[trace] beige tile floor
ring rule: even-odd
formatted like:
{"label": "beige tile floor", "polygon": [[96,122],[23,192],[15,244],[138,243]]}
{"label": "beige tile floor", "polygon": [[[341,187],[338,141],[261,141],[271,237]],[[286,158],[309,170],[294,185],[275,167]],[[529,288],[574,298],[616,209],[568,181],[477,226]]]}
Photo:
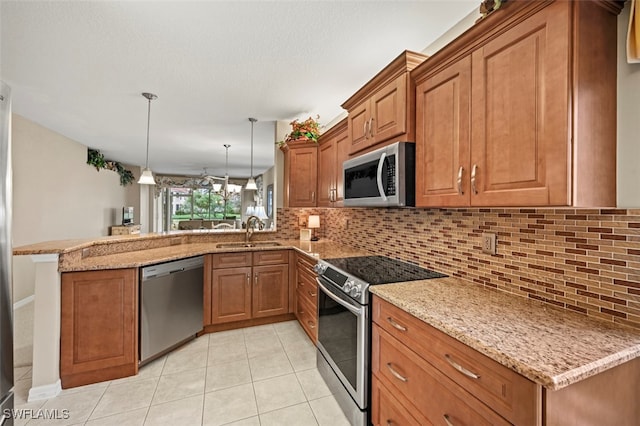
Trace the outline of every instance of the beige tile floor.
{"label": "beige tile floor", "polygon": [[36,410],[69,410],[69,418],[54,421],[45,419],[17,420],[15,425],[105,425],[128,426],[151,425],[155,426],[230,425],[349,426],[348,422],[316,369],[316,349],[296,321],[286,322],[204,335],[171,353],[141,368],[137,376],[65,390],[58,396],[49,400],[27,403],[27,395],[31,382],[31,367],[15,368],[15,407]]}

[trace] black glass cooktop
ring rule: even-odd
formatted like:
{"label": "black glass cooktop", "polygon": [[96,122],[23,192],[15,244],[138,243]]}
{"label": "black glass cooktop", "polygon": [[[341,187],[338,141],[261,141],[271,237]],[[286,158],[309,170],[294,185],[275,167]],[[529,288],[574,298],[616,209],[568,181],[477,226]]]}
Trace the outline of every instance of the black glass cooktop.
{"label": "black glass cooktop", "polygon": [[409,263],[383,256],[362,256],[355,257],[328,259],[324,259],[325,261],[347,273],[356,277],[372,285],[437,278],[446,277],[447,275],[423,268],[414,264]]}

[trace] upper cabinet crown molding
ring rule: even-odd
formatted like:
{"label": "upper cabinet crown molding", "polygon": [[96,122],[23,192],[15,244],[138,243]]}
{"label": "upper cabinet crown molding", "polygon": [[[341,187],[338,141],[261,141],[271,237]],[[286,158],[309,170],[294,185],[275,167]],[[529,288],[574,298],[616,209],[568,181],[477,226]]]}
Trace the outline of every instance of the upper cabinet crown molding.
{"label": "upper cabinet crown molding", "polygon": [[349,110],[368,98],[375,92],[405,73],[411,71],[429,57],[423,54],[411,51],[405,50],[382,70],[378,73],[353,95],[341,105],[344,109]]}
{"label": "upper cabinet crown molding", "polygon": [[607,207],[616,205],[616,45],[618,1],[552,1],[510,2],[475,25],[411,72],[416,88],[416,205],[425,207],[476,206],[556,206]]}

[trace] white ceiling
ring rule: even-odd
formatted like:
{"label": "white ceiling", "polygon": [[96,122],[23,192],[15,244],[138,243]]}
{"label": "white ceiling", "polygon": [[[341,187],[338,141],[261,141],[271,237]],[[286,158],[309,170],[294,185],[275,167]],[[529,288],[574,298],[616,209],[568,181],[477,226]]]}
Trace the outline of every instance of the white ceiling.
{"label": "white ceiling", "polygon": [[479,5],[480,0],[366,1],[114,1],[0,1],[0,78],[12,86],[14,112],[90,147],[101,150],[107,158],[133,165],[145,165],[147,101],[140,93],[146,91],[159,95],[151,104],[150,167],[155,173],[200,174],[205,166],[209,174],[224,174],[224,144],[229,143],[229,167],[232,177],[250,175],[250,117],[256,117],[254,140],[254,172],[256,176],[273,164],[275,121],[319,115],[324,125],[343,112],[339,105],[405,49],[420,51]]}

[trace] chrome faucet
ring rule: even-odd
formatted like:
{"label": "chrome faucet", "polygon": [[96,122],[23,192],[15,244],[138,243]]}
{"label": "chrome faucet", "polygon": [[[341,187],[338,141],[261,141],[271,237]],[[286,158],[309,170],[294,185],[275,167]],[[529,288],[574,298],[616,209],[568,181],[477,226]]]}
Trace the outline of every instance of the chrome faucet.
{"label": "chrome faucet", "polygon": [[[249,216],[246,222],[246,226],[245,243],[248,244],[250,243],[250,240],[254,230],[253,228],[256,226],[256,222],[260,223],[260,219],[256,216],[254,215],[250,215],[252,216]],[[253,224],[250,223],[253,221]]]}

